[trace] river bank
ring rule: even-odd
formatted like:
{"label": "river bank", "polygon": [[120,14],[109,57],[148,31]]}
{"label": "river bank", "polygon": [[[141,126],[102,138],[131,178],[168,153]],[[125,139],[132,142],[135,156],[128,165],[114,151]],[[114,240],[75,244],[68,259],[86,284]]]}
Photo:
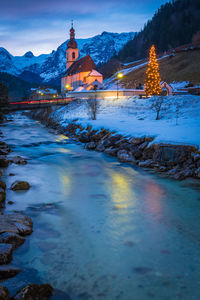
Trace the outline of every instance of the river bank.
{"label": "river bank", "polygon": [[84,127],[80,124],[78,119],[69,121],[63,125],[54,117],[55,111],[50,108],[46,109],[43,109],[26,113],[34,119],[38,120],[47,126],[58,130],[58,132],[75,139],[83,143],[86,149],[99,151],[115,157],[121,162],[128,163],[141,167],[153,169],[164,176],[178,180],[182,180],[186,178],[193,178],[200,179],[200,152],[196,146],[165,143],[160,143],[158,144],[154,143],[154,137],[148,136],[137,137],[131,136],[124,136],[108,129],[100,128],[102,129],[95,129],[88,125]]}
{"label": "river bank", "polygon": [[[23,270],[11,264],[13,256],[13,252],[25,242],[25,237],[29,235],[33,232],[33,224],[30,217],[18,211],[8,214],[4,212],[6,205],[12,205],[13,201],[6,199],[6,193],[8,189],[15,191],[24,191],[29,189],[31,187],[27,181],[14,180],[11,186],[7,187],[5,181],[6,178],[4,173],[10,164],[23,165],[27,164],[26,160],[19,156],[15,156],[11,148],[3,140],[3,135],[0,130],[1,141],[0,139],[0,283],[4,284],[5,281],[15,276]],[[37,284],[30,284],[20,289],[11,297],[8,289],[4,286],[0,284],[0,299],[5,300],[14,299],[35,299],[39,296],[39,299],[50,299],[53,290],[51,286],[47,284],[35,285]],[[14,178],[15,174],[11,172],[8,176]],[[2,179],[3,176],[4,182]],[[1,122],[7,121],[5,120]]]}
{"label": "river bank", "polygon": [[[2,284],[9,289],[11,295],[15,295],[19,289],[31,283],[40,284],[47,282],[59,293],[58,300],[74,299],[81,300],[85,299],[100,300],[120,299],[125,300],[134,298],[148,300],[152,298],[159,299],[199,299],[200,291],[197,278],[199,273],[200,260],[199,251],[199,212],[200,208],[199,193],[199,186],[195,180],[174,181],[145,171],[141,168],[117,161],[115,157],[110,156],[98,151],[89,151],[79,142],[42,125],[38,122],[19,113],[12,115],[2,128],[4,139],[17,156],[25,158],[29,162],[25,165],[10,164],[4,171],[3,179],[6,183],[7,187],[11,186],[14,180],[28,180],[32,188],[24,192],[16,192],[7,188],[7,201],[13,201],[12,205],[5,205],[4,215],[18,211],[30,217],[33,223],[33,231],[31,235],[26,237],[25,243],[14,251],[12,264],[21,269],[20,273]],[[16,177],[9,176],[12,172]]]}

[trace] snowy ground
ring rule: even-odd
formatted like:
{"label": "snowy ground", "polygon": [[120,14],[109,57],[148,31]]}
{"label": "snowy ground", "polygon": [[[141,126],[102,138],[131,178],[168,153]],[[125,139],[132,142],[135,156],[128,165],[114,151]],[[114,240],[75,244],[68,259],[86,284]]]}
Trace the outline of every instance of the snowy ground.
{"label": "snowy ground", "polygon": [[135,97],[117,100],[113,99],[100,100],[98,106],[97,120],[91,120],[90,114],[88,110],[88,104],[86,100],[82,100],[78,102],[71,102],[68,106],[60,108],[53,112],[52,116],[63,125],[77,118],[79,123],[85,126],[89,124],[96,129],[104,128],[113,130],[124,135],[137,137],[146,136],[154,136],[156,143],[162,142],[176,144],[188,144],[198,146],[200,145],[200,97],[191,95],[185,95],[183,96],[175,96],[165,97],[165,104],[164,104],[160,114],[161,118],[160,120],[155,120],[156,116],[156,112],[151,108],[154,98],[144,99],[139,99],[139,97]]}

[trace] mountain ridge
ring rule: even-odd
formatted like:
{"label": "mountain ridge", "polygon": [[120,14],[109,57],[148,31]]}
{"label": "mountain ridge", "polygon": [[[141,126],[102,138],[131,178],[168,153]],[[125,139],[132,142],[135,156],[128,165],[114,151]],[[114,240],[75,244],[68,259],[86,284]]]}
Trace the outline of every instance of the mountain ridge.
{"label": "mountain ridge", "polygon": [[[1,47],[0,50],[0,72],[4,72],[19,77],[22,73],[24,78],[24,72],[29,72],[29,83],[31,80],[31,73],[33,73],[33,77],[36,78],[35,75],[39,76],[39,81],[46,83],[58,82],[58,80],[64,72],[66,67],[66,56],[67,40],[60,45],[56,50],[54,50],[49,54],[42,54],[38,56],[34,56],[31,51],[26,52],[23,56],[15,56],[8,52],[5,48]],[[114,33],[105,31],[100,34],[90,38],[84,39],[76,39],[80,52],[80,57],[90,54],[96,64],[100,65],[106,62],[114,55],[119,52],[122,47],[130,40],[135,36],[135,32],[121,33]]]}

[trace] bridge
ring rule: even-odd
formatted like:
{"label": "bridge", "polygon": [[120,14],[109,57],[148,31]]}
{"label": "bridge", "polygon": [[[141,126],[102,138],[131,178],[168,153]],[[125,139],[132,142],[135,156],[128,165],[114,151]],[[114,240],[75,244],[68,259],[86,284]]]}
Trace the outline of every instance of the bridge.
{"label": "bridge", "polygon": [[63,106],[61,105],[66,105],[73,100],[75,100],[74,96],[69,98],[63,98],[49,99],[35,100],[31,100],[15,102],[10,102],[7,107],[6,110],[10,112],[11,111],[30,110],[44,108],[50,107],[54,105]]}

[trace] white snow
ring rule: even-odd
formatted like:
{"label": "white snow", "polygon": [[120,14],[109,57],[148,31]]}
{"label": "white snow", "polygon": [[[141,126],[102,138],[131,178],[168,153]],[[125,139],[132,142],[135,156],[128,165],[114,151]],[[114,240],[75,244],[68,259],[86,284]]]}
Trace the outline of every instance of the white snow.
{"label": "white snow", "polygon": [[179,91],[181,89],[185,88],[189,83],[189,81],[175,82],[174,80],[171,84],[170,82],[171,88],[172,86],[173,91]]}
{"label": "white snow", "polygon": [[187,144],[196,146],[200,146],[200,136],[199,132],[200,126],[200,97],[191,95],[183,95],[179,96],[173,96],[165,97],[165,108],[161,112],[161,120],[155,120],[156,116],[156,112],[152,110],[151,106],[154,98],[142,99],[135,97],[117,100],[113,99],[99,100],[99,107],[97,115],[97,120],[91,120],[88,110],[88,104],[86,100],[74,101],[67,106],[58,109],[52,113],[52,117],[56,119],[59,123],[64,125],[73,120],[78,118],[78,122],[84,126],[91,125],[95,129],[106,128],[127,136],[141,137],[142,136],[151,136],[155,137],[154,142],[158,143]]}

